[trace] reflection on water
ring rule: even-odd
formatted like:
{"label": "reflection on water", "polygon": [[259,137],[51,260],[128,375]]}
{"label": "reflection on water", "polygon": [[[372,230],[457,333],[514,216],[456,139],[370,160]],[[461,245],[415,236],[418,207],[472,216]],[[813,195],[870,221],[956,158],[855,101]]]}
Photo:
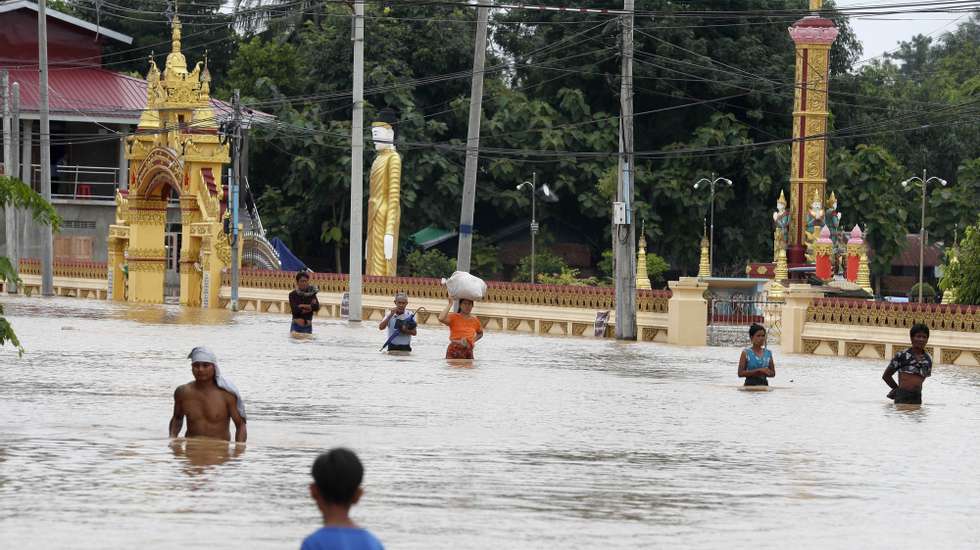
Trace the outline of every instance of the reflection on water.
{"label": "reflection on water", "polygon": [[170,447],[175,457],[185,462],[184,472],[191,476],[201,475],[212,467],[221,465],[232,459],[236,459],[244,453],[245,445],[231,443],[224,441],[196,438],[178,438],[170,442]]}
{"label": "reflection on water", "polygon": [[[283,316],[57,299],[14,299],[4,304],[28,352],[20,361],[8,347],[0,352],[0,529],[5,547],[72,548],[274,548],[293,547],[319,523],[308,493],[309,469],[317,452],[340,444],[357,450],[366,466],[365,497],[353,514],[392,548],[511,548],[926,547],[973,547],[979,535],[972,517],[980,502],[977,388],[980,370],[939,366],[925,387],[923,407],[896,407],[884,399],[883,362],[781,355],[776,349],[779,376],[765,392],[744,391],[736,377],[738,348],[700,349],[489,333],[476,349],[477,359],[462,369],[444,359],[446,331],[423,326],[408,357],[378,353],[385,336],[373,326],[319,321],[315,340],[292,340]],[[223,442],[166,438],[174,388],[192,379],[186,353],[202,343],[215,349],[223,371],[242,391],[249,409],[248,449]],[[902,528],[897,511],[912,507],[919,529]]]}

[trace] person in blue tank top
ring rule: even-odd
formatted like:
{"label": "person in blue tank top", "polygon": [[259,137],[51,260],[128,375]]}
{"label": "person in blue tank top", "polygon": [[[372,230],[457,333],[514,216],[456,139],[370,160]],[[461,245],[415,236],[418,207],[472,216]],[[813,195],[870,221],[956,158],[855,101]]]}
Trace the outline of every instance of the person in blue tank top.
{"label": "person in blue tank top", "polygon": [[739,361],[738,376],[745,379],[744,386],[768,386],[767,378],[774,377],[776,373],[771,351],[766,348],[766,331],[764,327],[755,323],[748,329],[752,346],[743,350]]}
{"label": "person in blue tank top", "polygon": [[314,482],[309,485],[310,495],[315,501],[322,515],[324,526],[304,539],[300,550],[383,550],[383,545],[372,533],[355,525],[349,516],[350,508],[357,503],[363,494],[361,484],[363,477],[363,467],[359,459],[352,451],[342,448],[336,448],[318,456],[312,467]]}

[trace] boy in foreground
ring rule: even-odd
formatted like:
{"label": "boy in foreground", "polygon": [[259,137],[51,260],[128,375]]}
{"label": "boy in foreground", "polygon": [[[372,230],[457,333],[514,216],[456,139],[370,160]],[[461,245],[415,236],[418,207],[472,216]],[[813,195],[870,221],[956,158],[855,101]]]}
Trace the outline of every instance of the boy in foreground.
{"label": "boy in foreground", "polygon": [[317,457],[312,468],[314,482],[310,484],[310,494],[317,504],[323,518],[324,526],[306,538],[302,543],[301,550],[384,550],[381,542],[370,532],[357,526],[349,517],[350,508],[358,502],[364,493],[360,486],[363,478],[363,467],[359,459],[352,451],[342,448],[336,448]]}

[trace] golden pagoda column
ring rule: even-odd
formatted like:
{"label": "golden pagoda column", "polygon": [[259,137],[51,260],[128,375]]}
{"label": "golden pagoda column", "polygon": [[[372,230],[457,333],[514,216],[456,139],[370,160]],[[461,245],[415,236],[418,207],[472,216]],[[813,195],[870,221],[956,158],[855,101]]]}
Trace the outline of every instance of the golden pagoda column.
{"label": "golden pagoda column", "polygon": [[815,195],[820,198],[822,204],[825,196],[827,143],[825,135],[828,128],[828,89],[830,49],[839,32],[832,20],[820,17],[818,13],[822,6],[822,0],[810,0],[810,9],[813,14],[798,21],[788,29],[796,47],[796,60],[792,158],[790,182],[790,200],[791,218],[789,236],[789,264],[796,265],[805,263],[806,230],[804,218],[807,211],[806,199]]}
{"label": "golden pagoda column", "polygon": [[637,262],[636,289],[651,290],[652,288],[649,278],[647,269],[646,250],[646,242],[644,230],[642,227],[639,242],[639,248]]}
{"label": "golden pagoda column", "polygon": [[706,235],[702,237],[700,245],[701,249],[699,267],[698,278],[709,278],[712,276],[710,267],[709,248],[709,242]]}

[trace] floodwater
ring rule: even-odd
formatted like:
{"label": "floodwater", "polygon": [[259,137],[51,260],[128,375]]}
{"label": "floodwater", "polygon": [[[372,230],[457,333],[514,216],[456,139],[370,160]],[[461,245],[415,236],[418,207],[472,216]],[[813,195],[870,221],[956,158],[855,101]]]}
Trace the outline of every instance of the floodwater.
{"label": "floodwater", "polygon": [[[357,451],[366,465],[365,498],[352,512],[356,521],[375,532],[389,548],[427,549],[538,548],[976,548],[980,541],[979,369],[939,366],[925,387],[925,406],[903,411],[886,401],[881,362],[776,355],[778,376],[769,392],[739,391],[736,375],[737,348],[686,349],[661,345],[489,333],[478,347],[474,368],[454,368],[442,360],[446,331],[422,326],[412,357],[378,354],[383,338],[374,326],[319,321],[316,340],[304,343],[287,338],[287,319],[278,315],[187,310],[175,306],[141,307],[73,299],[12,298],[3,302],[27,352],[21,360],[8,346],[0,352],[0,546],[7,548],[296,548],[320,520],[308,493],[309,468],[318,451],[343,444]],[[223,370],[244,393],[249,415],[249,442],[243,453],[221,443],[169,443],[167,432],[174,387],[191,379],[187,351],[200,343],[214,347]]]}

